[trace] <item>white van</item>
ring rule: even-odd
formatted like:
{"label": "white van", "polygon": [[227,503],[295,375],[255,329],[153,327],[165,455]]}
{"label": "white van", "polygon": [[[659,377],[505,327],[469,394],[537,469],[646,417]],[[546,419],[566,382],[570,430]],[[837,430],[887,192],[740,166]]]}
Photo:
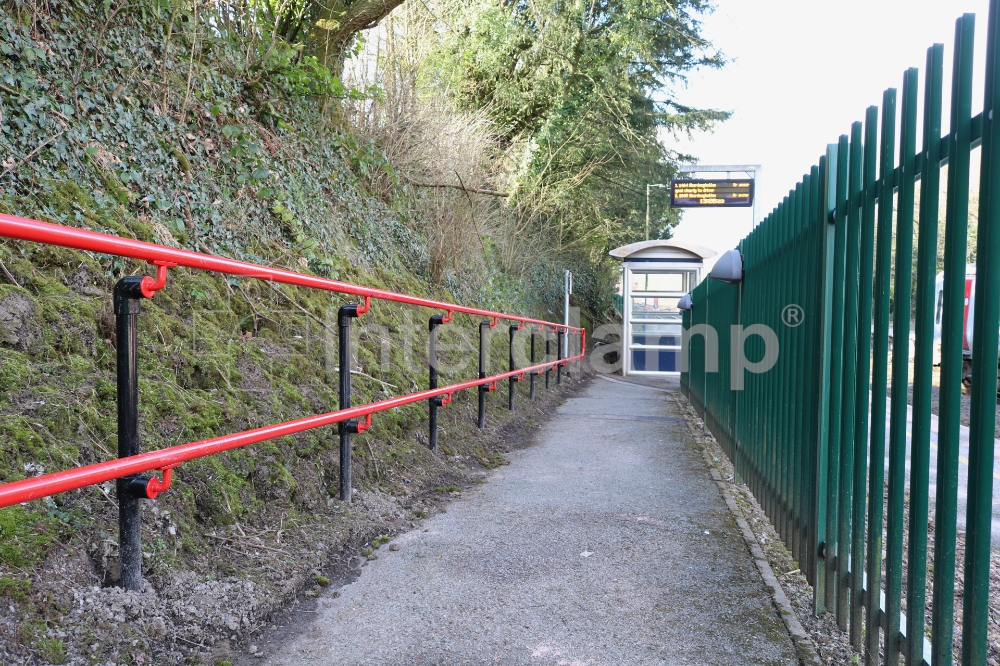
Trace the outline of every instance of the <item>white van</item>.
{"label": "white van", "polygon": [[[973,330],[976,271],[976,264],[967,264],[966,269],[964,308],[963,341],[963,382],[967,387],[971,386],[971,376],[972,372],[971,359],[971,349]],[[943,309],[943,285],[944,273],[937,273],[935,287],[934,344],[934,364],[939,366],[941,357],[941,325]]]}

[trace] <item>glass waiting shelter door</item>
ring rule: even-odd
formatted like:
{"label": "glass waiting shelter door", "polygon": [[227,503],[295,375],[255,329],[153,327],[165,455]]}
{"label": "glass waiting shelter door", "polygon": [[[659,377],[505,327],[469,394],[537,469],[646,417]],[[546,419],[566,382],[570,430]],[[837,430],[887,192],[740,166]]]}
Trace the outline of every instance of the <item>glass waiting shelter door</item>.
{"label": "glass waiting shelter door", "polygon": [[705,259],[716,255],[714,251],[688,242],[671,239],[636,242],[610,251],[609,255],[622,262],[621,285],[623,336],[622,375],[679,375],[680,367],[682,327],[681,311],[677,307],[681,298],[692,290],[700,281]]}
{"label": "glass waiting shelter door", "polygon": [[679,374],[680,367],[682,319],[678,304],[681,297],[695,287],[699,278],[699,269],[667,269],[630,266],[625,265],[625,304],[627,311],[624,315],[626,350],[623,374]]}

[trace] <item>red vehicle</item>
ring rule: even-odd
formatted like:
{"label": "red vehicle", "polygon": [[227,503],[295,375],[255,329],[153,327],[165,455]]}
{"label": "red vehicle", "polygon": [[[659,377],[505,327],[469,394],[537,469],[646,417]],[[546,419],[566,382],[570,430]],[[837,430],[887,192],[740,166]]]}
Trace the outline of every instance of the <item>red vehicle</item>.
{"label": "red vehicle", "polygon": [[[976,272],[976,264],[967,264],[966,268],[965,287],[963,338],[963,384],[967,387],[971,387],[972,367],[971,363],[972,355],[972,346]],[[934,330],[935,342],[934,348],[935,364],[940,364],[941,323],[943,308],[943,285],[944,273],[938,273],[936,277]],[[1000,369],[997,376],[1000,377]]]}

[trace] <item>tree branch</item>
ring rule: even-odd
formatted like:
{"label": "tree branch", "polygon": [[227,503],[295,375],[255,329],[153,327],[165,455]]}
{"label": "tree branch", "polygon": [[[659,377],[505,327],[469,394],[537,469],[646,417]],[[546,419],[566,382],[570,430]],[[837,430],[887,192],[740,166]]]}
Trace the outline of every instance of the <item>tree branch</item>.
{"label": "tree branch", "polygon": [[323,4],[319,17],[314,25],[313,32],[318,59],[328,66],[336,65],[338,70],[342,67],[345,54],[345,48],[352,37],[360,31],[374,27],[394,9],[402,4],[405,0],[358,0],[348,5],[342,0],[320,0]]}
{"label": "tree branch", "polygon": [[459,185],[443,183],[424,183],[413,180],[404,175],[403,178],[410,184],[417,187],[438,188],[448,188],[455,189],[469,193],[473,193],[501,197],[507,197],[512,196],[507,192],[503,192],[487,189],[468,187],[463,185]]}

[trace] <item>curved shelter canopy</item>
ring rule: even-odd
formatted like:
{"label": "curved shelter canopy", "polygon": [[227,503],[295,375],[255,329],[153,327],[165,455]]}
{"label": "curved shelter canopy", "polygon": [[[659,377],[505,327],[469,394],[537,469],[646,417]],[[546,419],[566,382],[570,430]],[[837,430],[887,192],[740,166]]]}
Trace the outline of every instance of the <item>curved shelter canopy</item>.
{"label": "curved shelter canopy", "polygon": [[714,256],[716,252],[695,244],[673,240],[651,240],[634,243],[614,249],[608,254],[623,262],[621,284],[623,327],[623,375],[675,375],[680,373],[682,321],[678,304],[681,298],[695,287],[701,279],[704,259]]}

